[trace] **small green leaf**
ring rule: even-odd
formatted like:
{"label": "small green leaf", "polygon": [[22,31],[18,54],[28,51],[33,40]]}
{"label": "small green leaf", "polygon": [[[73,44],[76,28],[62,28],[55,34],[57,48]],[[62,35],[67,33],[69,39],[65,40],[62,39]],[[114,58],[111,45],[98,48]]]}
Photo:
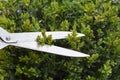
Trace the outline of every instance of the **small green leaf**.
{"label": "small green leaf", "polygon": [[61,22],[60,27],[61,25],[61,30],[68,30],[69,29],[69,25],[68,20],[65,20]]}
{"label": "small green leaf", "polygon": [[41,44],[39,45],[44,46],[45,42],[44,38],[41,38],[41,36],[37,36],[37,40],[38,44]]}

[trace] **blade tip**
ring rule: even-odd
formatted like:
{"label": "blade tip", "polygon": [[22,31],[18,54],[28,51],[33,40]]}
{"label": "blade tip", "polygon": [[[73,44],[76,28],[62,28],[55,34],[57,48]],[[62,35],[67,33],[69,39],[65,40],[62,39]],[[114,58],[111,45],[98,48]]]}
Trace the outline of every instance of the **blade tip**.
{"label": "blade tip", "polygon": [[85,55],[80,56],[82,55],[78,56],[74,56],[77,57],[90,57],[90,55],[84,54]]}
{"label": "blade tip", "polygon": [[86,35],[84,34],[78,33],[78,37],[80,37],[81,35],[81,37]]}

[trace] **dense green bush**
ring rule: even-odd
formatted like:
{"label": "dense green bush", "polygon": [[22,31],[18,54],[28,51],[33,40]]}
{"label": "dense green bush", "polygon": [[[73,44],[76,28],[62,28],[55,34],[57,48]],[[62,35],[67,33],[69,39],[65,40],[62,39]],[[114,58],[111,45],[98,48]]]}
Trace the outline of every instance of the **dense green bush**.
{"label": "dense green bush", "polygon": [[0,0],[0,26],[9,31],[10,32],[20,32],[43,31],[43,30],[50,31],[56,31],[61,30],[70,31],[83,33],[87,36],[80,38],[75,37],[77,36],[70,36],[65,40],[59,40],[53,41],[53,44],[57,45],[71,49],[83,52],[90,55],[90,57],[88,58],[75,58],[52,55],[46,53],[34,51],[17,47],[15,47],[9,46],[1,50],[0,51],[0,80],[119,80],[120,78],[120,29],[119,8],[119,1],[115,0],[59,0]]}

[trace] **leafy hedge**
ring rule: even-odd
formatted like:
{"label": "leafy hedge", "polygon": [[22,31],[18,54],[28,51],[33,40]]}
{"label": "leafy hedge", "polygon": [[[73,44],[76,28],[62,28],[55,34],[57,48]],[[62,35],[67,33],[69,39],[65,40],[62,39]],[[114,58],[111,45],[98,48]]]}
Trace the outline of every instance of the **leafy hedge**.
{"label": "leafy hedge", "polygon": [[120,23],[119,12],[117,11],[120,11],[119,6],[119,0],[83,0],[0,0],[0,26],[9,31],[10,32],[20,32],[43,31],[43,30],[50,31],[59,31],[57,30],[63,31],[61,30],[70,31],[76,31],[82,33],[83,33],[87,36],[80,38],[75,37],[77,36],[70,36],[65,40],[59,40],[53,41],[53,44],[82,52],[83,52],[90,55],[90,57],[88,58],[76,58],[66,57],[48,54],[46,53],[34,51],[17,47],[15,47],[9,46],[1,50],[0,51],[0,80],[119,80],[120,78]]}

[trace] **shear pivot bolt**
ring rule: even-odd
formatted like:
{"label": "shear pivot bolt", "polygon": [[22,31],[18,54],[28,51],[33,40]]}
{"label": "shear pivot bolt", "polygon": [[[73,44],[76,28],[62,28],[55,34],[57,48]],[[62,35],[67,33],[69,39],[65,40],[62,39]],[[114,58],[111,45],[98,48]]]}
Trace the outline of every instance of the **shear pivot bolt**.
{"label": "shear pivot bolt", "polygon": [[9,41],[10,39],[10,37],[6,37],[6,40]]}

